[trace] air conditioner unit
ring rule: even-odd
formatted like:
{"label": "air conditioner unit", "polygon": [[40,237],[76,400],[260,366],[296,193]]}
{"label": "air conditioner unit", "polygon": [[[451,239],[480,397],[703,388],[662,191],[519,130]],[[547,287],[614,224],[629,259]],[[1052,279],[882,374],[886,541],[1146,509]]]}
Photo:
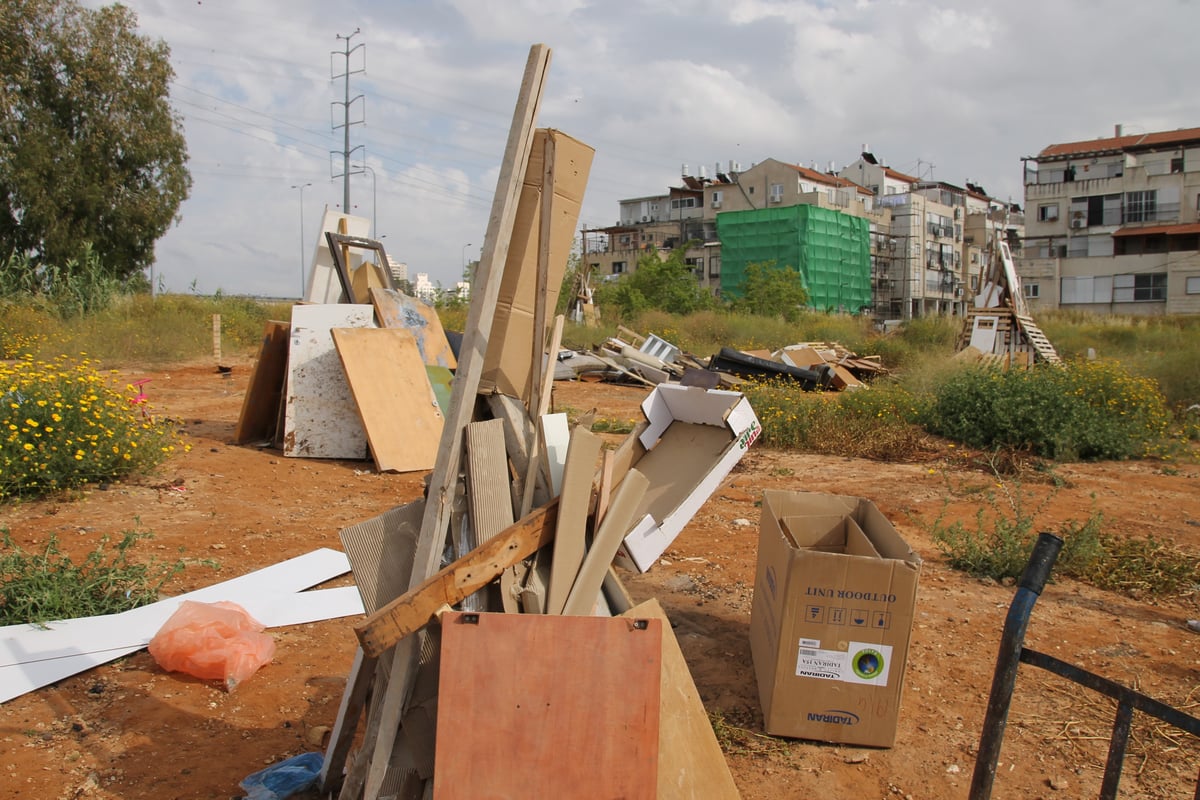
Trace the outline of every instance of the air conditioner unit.
{"label": "air conditioner unit", "polygon": [[782,195],[770,195],[769,202],[777,204],[782,202]]}
{"label": "air conditioner unit", "polygon": [[1071,229],[1081,229],[1086,226],[1086,222],[1083,218],[1079,218],[1071,220]]}
{"label": "air conditioner unit", "polygon": [[962,297],[964,293],[963,287],[959,287],[955,289],[954,293],[955,297]]}
{"label": "air conditioner unit", "polygon": [[713,200],[711,203],[711,207],[715,209],[721,208],[723,202],[719,200]]}
{"label": "air conditioner unit", "polygon": [[650,221],[650,220],[649,216],[642,216],[641,221],[642,223],[646,223]]}

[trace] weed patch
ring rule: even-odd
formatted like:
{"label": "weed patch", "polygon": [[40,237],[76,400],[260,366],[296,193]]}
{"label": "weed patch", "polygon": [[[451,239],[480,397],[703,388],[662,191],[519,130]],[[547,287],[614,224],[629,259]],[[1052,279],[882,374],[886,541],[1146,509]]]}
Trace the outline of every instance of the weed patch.
{"label": "weed patch", "polygon": [[113,549],[109,549],[110,540],[107,536],[78,564],[61,551],[56,535],[51,534],[44,551],[30,554],[13,544],[8,530],[3,530],[3,550],[0,554],[0,625],[22,624],[116,613],[155,602],[166,582],[185,569],[184,561],[136,563],[130,559],[130,552],[137,543],[153,536],[147,532],[125,531]]}

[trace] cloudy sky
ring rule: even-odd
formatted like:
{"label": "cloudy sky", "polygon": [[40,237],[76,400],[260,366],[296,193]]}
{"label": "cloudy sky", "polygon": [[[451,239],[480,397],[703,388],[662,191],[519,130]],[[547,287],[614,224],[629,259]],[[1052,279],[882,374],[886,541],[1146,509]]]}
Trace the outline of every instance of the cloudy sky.
{"label": "cloudy sky", "polygon": [[978,183],[995,197],[1023,202],[1021,158],[1053,143],[1111,136],[1117,122],[1129,133],[1200,126],[1195,56],[1200,4],[1191,0],[1016,0],[985,4],[938,0],[353,0],[127,0],[144,34],[168,42],[176,75],[170,97],[186,128],[194,186],[178,223],[157,245],[156,281],[168,291],[297,297],[325,207],[340,209],[343,199],[341,151],[341,108],[345,47],[352,47],[351,105],[353,162],[371,169],[351,179],[351,213],[370,219],[388,254],[448,288],[460,277],[464,261],[479,256],[513,110],[529,48],[540,41],[553,49],[538,125],[560,129],[597,149],[580,221],[591,228],[615,223],[620,199],[661,193],[677,183],[681,168],[737,161],[745,168],[768,157],[823,168],[856,160],[863,143],[892,168],[925,179]]}

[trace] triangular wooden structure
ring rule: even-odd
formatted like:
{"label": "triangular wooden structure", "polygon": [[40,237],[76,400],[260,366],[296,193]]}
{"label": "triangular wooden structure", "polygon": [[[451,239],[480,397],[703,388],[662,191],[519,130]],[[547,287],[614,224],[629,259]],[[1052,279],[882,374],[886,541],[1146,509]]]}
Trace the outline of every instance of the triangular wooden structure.
{"label": "triangular wooden structure", "polygon": [[1008,365],[1029,365],[1036,361],[1059,364],[1061,359],[1053,346],[1032,317],[1024,298],[1008,244],[997,236],[992,258],[987,263],[980,278],[979,290],[966,314],[956,349],[960,352],[974,347],[986,359],[999,360]]}

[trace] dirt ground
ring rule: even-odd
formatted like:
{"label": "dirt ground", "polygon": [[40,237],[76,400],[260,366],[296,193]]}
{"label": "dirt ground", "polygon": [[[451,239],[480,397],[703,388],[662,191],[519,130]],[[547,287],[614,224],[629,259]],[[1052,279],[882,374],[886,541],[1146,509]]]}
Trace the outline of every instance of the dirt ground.
{"label": "dirt ground", "polygon": [[[715,721],[738,787],[746,800],[808,797],[901,798],[966,798],[1001,629],[1014,589],[949,570],[928,533],[934,518],[973,520],[983,489],[996,482],[948,447],[924,463],[889,463],[785,453],[756,446],[708,501],[652,572],[623,577],[635,600],[657,597],[669,614],[702,698]],[[356,644],[349,618],[273,630],[277,652],[273,662],[229,694],[215,684],[162,671],[145,650],[0,705],[0,796],[19,798],[238,798],[241,778],[284,757],[323,748],[328,727],[333,725]],[[889,749],[859,748],[765,737],[747,636],[755,567],[759,499],[766,488],[830,491],[872,498],[924,560],[896,746]],[[173,592],[193,590],[323,547],[340,548],[337,531],[420,496],[422,474],[376,474],[370,463],[285,458],[279,450],[230,444],[253,361],[242,357],[223,375],[210,363],[124,372],[128,380],[150,378],[145,390],[155,411],[181,420],[192,450],[171,459],[156,475],[68,497],[0,507],[0,523],[25,550],[40,548],[52,532],[72,554],[87,553],[101,536],[137,527],[154,535],[142,556],[216,560],[220,570],[194,565],[168,587]],[[1136,601],[1064,580],[1050,584],[1036,608],[1028,635],[1029,644],[1195,714],[1200,683],[1200,635],[1187,629],[1186,620],[1200,617],[1197,595],[1158,602]],[[1011,798],[1079,798],[1098,795],[1114,705],[1050,675],[1027,667],[1021,670],[993,796]],[[1200,553],[1200,466],[1133,462],[1057,466],[1063,483],[1038,518],[1042,529],[1102,511],[1107,529],[1138,536],[1154,535]],[[1200,763],[1198,742],[1138,715],[1120,793],[1127,798],[1190,797]],[[633,419],[646,389],[559,382],[554,405]],[[1022,482],[1031,507],[1053,490],[1049,483]]]}

